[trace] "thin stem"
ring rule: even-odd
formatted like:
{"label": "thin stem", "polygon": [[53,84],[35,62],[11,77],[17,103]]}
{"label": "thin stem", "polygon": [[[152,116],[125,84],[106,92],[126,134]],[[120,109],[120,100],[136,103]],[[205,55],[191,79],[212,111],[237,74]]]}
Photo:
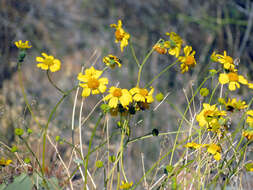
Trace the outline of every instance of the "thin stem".
{"label": "thin stem", "polygon": [[49,70],[47,70],[47,76],[49,80],[49,81],[57,90],[63,94],[67,93],[65,92],[56,85],[51,78],[49,72]]}
{"label": "thin stem", "polygon": [[138,67],[140,67],[140,65],[139,61],[136,56],[135,51],[132,45],[131,40],[129,44],[130,44],[130,46],[131,52]]}
{"label": "thin stem", "polygon": [[100,122],[104,115],[102,114],[101,114],[92,132],[91,138],[89,142],[89,144],[87,156],[85,166],[85,182],[84,186],[85,184],[84,188],[87,184],[87,179],[88,163],[89,157],[91,153],[91,146],[93,139],[95,135],[96,130],[99,125]]}
{"label": "thin stem", "polygon": [[169,65],[158,74],[143,88],[145,88],[149,87],[151,84],[163,74],[167,71],[177,63],[177,61],[174,61],[173,63]]}
{"label": "thin stem", "polygon": [[[136,86],[139,87],[140,80],[143,67],[148,59],[150,57],[154,50],[154,48],[152,48],[149,52],[144,59],[142,63],[139,67],[138,77]],[[156,44],[160,42],[161,40],[160,38]]]}

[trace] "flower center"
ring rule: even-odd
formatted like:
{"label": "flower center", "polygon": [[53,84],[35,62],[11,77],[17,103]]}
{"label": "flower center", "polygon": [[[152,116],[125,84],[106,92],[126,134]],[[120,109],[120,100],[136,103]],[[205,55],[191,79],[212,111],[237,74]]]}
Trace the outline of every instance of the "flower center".
{"label": "flower center", "polygon": [[114,97],[121,97],[122,95],[122,90],[120,89],[115,89],[112,94],[113,94]]}
{"label": "flower center", "polygon": [[93,89],[97,89],[99,86],[99,81],[98,80],[94,78],[90,78],[87,83],[88,87],[89,88]]}
{"label": "flower center", "polygon": [[192,56],[187,56],[186,59],[185,64],[189,66],[194,66],[195,60],[196,59]]}
{"label": "flower center", "polygon": [[148,95],[148,91],[145,89],[140,89],[139,93],[143,96],[147,96]]}
{"label": "flower center", "polygon": [[233,58],[229,56],[227,56],[226,55],[225,60],[231,64],[233,64]]}
{"label": "flower center", "polygon": [[234,82],[238,81],[238,75],[236,73],[232,73],[232,72],[228,74],[229,80],[230,81]]}
{"label": "flower center", "polygon": [[49,66],[53,65],[53,59],[49,58],[46,58],[44,62],[44,64],[48,65]]}
{"label": "flower center", "polygon": [[122,29],[117,29],[115,32],[115,38],[119,41],[121,41],[124,37],[124,31],[123,33]]}

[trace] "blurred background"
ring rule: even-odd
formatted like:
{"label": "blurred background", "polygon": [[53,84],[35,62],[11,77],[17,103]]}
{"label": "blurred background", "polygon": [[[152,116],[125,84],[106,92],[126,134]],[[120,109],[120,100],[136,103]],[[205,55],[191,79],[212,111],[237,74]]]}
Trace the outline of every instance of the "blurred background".
{"label": "blurred background", "polygon": [[[62,69],[52,75],[53,80],[63,89],[70,89],[77,84],[76,76],[81,70],[82,64],[89,68],[93,63],[98,70],[104,68],[102,57],[111,54],[116,54],[122,61],[124,67],[104,73],[110,80],[110,86],[119,83],[121,88],[132,88],[136,83],[138,70],[128,45],[123,52],[120,52],[119,45],[114,43],[114,29],[110,28],[110,24],[116,23],[120,18],[123,22],[123,27],[131,36],[131,41],[136,52],[137,58],[141,61],[159,38],[166,38],[165,32],[175,32],[181,36],[187,45],[191,45],[196,52],[197,65],[191,72],[181,75],[178,64],[152,84],[156,94],[160,92],[165,94],[170,93],[167,98],[168,102],[162,104],[156,111],[151,111],[158,103],[154,104],[151,110],[136,115],[132,135],[134,137],[149,133],[153,128],[157,128],[160,132],[173,131],[177,130],[180,117],[174,107],[168,103],[172,102],[182,113],[187,103],[183,90],[183,87],[190,99],[191,88],[196,89],[202,80],[208,73],[210,68],[217,68],[217,64],[211,63],[209,58],[213,51],[221,53],[226,50],[231,57],[240,59],[239,70],[248,80],[253,81],[253,66],[252,62],[253,54],[253,37],[252,33],[253,11],[253,3],[249,0],[212,0],[206,1],[188,0],[72,0],[0,0],[0,138],[9,145],[13,144],[15,137],[12,130],[16,127],[29,127],[36,131],[36,126],[31,119],[26,107],[18,84],[17,69],[16,63],[18,50],[14,45],[14,41],[23,40],[29,40],[33,47],[28,50],[28,55],[23,65],[24,81],[29,100],[40,121],[45,123],[50,111],[59,99],[60,95],[49,83],[45,73],[36,67],[35,57],[40,56],[42,52],[53,55],[62,61]],[[150,168],[152,163],[159,157],[160,152],[167,151],[166,147],[172,147],[174,135],[159,137],[141,141],[130,145],[127,152],[129,158],[126,165],[141,165],[140,154],[144,153],[146,167]],[[67,139],[71,138],[71,117],[73,105],[74,93],[65,100],[58,110],[56,119],[52,123],[50,130],[51,136],[59,135]],[[153,77],[174,60],[172,56],[153,53],[144,68],[141,83],[142,87],[153,78]],[[252,93],[246,87],[238,89],[237,93],[232,93],[234,97],[242,97],[246,101],[252,98]],[[84,118],[88,114],[99,99],[95,97],[89,97],[85,103]],[[88,143],[91,128],[96,121],[96,113],[90,119],[87,125],[87,133],[85,130],[84,145]],[[135,167],[128,167],[129,177],[133,180],[141,178],[142,171],[136,171]],[[111,132],[117,130],[112,120],[110,128]],[[199,97],[197,97],[195,106],[199,106]]]}

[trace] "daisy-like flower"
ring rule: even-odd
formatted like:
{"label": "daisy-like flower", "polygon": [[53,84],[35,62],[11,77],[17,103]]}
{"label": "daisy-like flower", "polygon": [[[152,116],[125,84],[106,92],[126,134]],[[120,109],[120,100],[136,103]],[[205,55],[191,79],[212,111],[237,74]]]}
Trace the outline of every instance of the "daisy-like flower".
{"label": "daisy-like flower", "polygon": [[226,116],[226,112],[225,111],[221,111],[215,106],[217,105],[212,105],[205,103],[203,103],[203,108],[201,112],[196,116],[196,120],[199,122],[199,126],[202,127],[206,127],[210,130],[214,132],[219,132],[220,125],[219,121],[221,121],[222,117],[222,116]]}
{"label": "daisy-like flower", "polygon": [[120,187],[120,189],[128,189],[132,187],[133,183],[133,182],[128,183],[130,182],[126,182],[122,181]]}
{"label": "daisy-like flower", "polygon": [[170,36],[170,40],[168,44],[169,46],[168,54],[169,52],[169,54],[174,56],[177,57],[179,56],[181,49],[181,48],[183,41],[181,37],[177,34],[174,32],[170,32],[172,33],[166,33],[166,35]]}
{"label": "daisy-like flower", "polygon": [[0,160],[0,166],[7,166],[12,163],[12,160],[8,160],[8,158],[6,161],[6,159],[2,157]]}
{"label": "daisy-like flower", "polygon": [[222,65],[223,63],[223,67],[228,70],[233,71],[235,70],[235,67],[234,62],[232,57],[228,56],[226,51],[224,51],[224,55],[218,54],[216,54],[217,60],[217,62],[221,63]]}
{"label": "daisy-like flower", "polygon": [[121,60],[117,57],[113,55],[109,54],[109,55],[104,57],[103,60],[104,63],[111,68],[114,69],[116,65],[119,67],[121,67]]}
{"label": "daisy-like flower", "polygon": [[114,108],[116,108],[118,105],[119,102],[124,108],[129,105],[132,101],[132,97],[128,90],[127,89],[123,89],[112,86],[109,91],[109,94],[103,98],[105,99],[103,100],[108,101],[109,99],[109,107]]}
{"label": "daisy-like flower", "polygon": [[183,64],[180,65],[181,69],[181,73],[187,72],[189,69],[189,67],[194,67],[196,65],[196,61],[194,57],[195,53],[195,51],[192,51],[192,47],[191,46],[187,46],[184,48],[184,52],[185,56],[181,56],[177,59]]}
{"label": "daisy-like flower", "polygon": [[229,97],[227,101],[227,103],[224,98],[220,98],[219,101],[221,104],[225,105],[227,111],[229,111],[233,112],[235,110],[241,110],[247,108],[248,106],[245,101],[238,100],[238,102],[236,98],[230,99]]}
{"label": "daisy-like flower", "polygon": [[214,159],[218,161],[221,159],[221,153],[220,155],[221,151],[221,147],[218,145],[214,144],[210,144],[207,149],[207,153],[208,152],[212,154]]}
{"label": "daisy-like flower", "polygon": [[253,140],[253,129],[249,127],[249,128],[243,131],[242,135],[248,139],[249,141],[252,140]]}
{"label": "daisy-like flower", "polygon": [[136,88],[132,88],[130,91],[131,95],[133,96],[133,100],[135,100],[137,102],[144,102],[149,103],[149,104],[153,102],[154,100],[152,96],[153,92],[154,92],[154,88],[152,86],[151,89],[148,93],[148,90],[144,88],[134,87]]}
{"label": "daisy-like flower", "polygon": [[246,112],[247,116],[246,123],[251,127],[253,127],[253,110],[249,110]]}
{"label": "daisy-like flower", "polygon": [[240,84],[239,83],[246,85],[248,84],[247,78],[246,80],[244,77],[245,76],[239,75],[235,72],[230,72],[228,73],[221,73],[219,76],[219,82],[222,84],[227,84],[228,82],[229,86],[228,87],[230,91],[233,91],[237,89],[235,88],[240,88]]}
{"label": "daisy-like flower", "polygon": [[114,24],[112,24],[109,26],[116,29],[115,34],[115,43],[121,42],[120,43],[121,52],[123,52],[124,46],[125,48],[128,44],[128,41],[130,37],[130,34],[124,31],[124,29],[122,27],[122,21],[120,20],[118,20],[118,25]]}
{"label": "daisy-like flower", "polygon": [[17,48],[22,49],[27,49],[32,47],[33,46],[29,46],[28,42],[29,44],[29,41],[22,42],[21,40],[17,41],[13,44],[15,44]]}
{"label": "daisy-like flower", "polygon": [[48,70],[48,68],[51,72],[55,72],[59,70],[60,70],[61,64],[60,60],[56,59],[51,55],[47,55],[46,53],[42,53],[42,56],[44,57],[36,57],[36,61],[40,63],[37,64],[37,67],[42,69],[43,70]]}
{"label": "daisy-like flower", "polygon": [[97,70],[93,67],[89,68],[91,69],[87,69],[86,68],[84,76],[82,73],[79,73],[77,79],[81,82],[80,85],[83,89],[82,94],[83,97],[88,97],[91,93],[94,94],[104,93],[105,92],[107,87],[106,86],[108,83],[108,79],[106,78],[98,78],[101,76],[102,72],[103,71]]}

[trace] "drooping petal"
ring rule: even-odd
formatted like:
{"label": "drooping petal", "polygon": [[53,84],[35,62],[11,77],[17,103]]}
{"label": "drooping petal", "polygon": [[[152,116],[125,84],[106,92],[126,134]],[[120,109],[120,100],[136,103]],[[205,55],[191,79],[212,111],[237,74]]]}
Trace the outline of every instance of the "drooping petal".
{"label": "drooping petal", "polygon": [[87,88],[83,88],[82,95],[84,97],[88,97],[90,94],[91,93],[91,89]]}
{"label": "drooping petal", "polygon": [[230,82],[229,85],[228,89],[229,87],[229,90],[233,91],[236,90],[236,82]]}
{"label": "drooping petal", "polygon": [[243,78],[245,77],[241,75],[238,76],[238,81],[242,84],[246,84],[244,85],[248,84],[248,83],[247,79]]}

